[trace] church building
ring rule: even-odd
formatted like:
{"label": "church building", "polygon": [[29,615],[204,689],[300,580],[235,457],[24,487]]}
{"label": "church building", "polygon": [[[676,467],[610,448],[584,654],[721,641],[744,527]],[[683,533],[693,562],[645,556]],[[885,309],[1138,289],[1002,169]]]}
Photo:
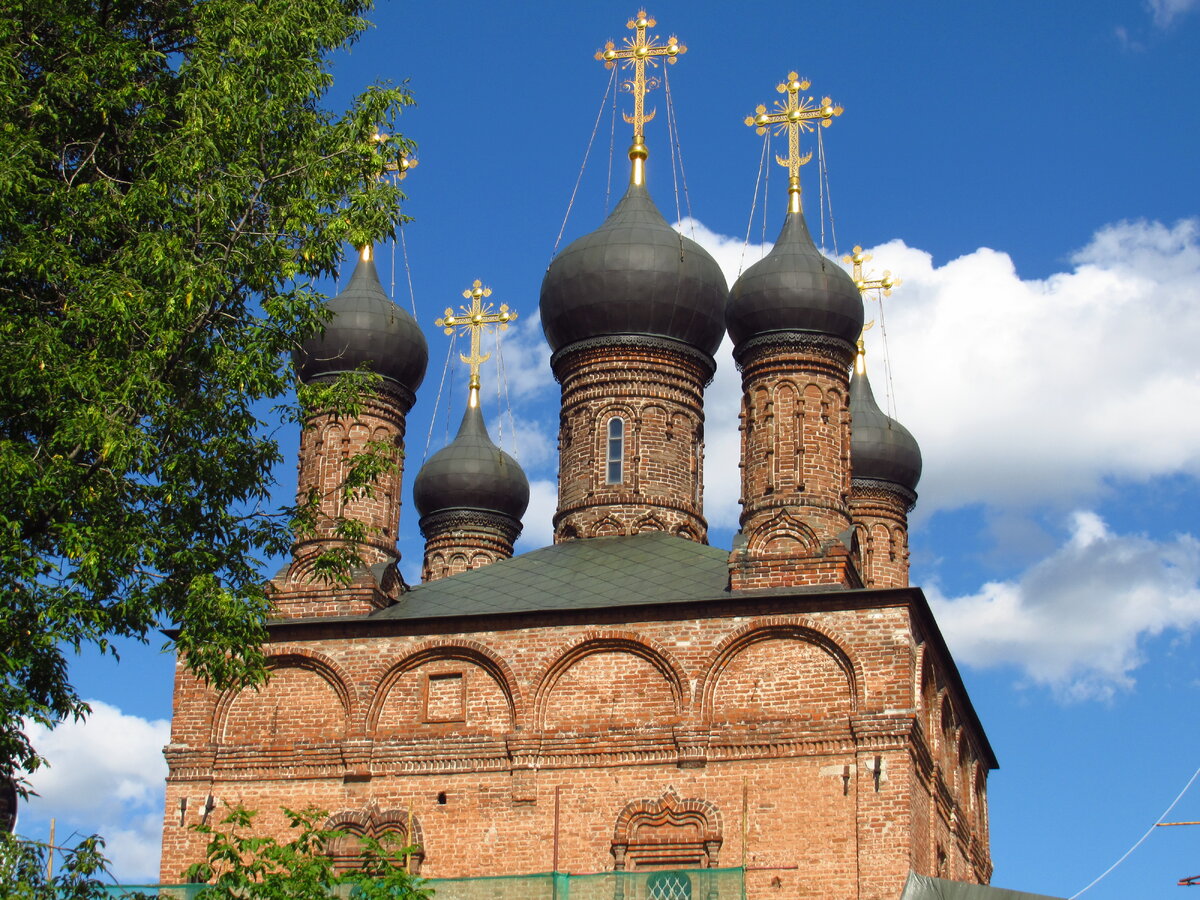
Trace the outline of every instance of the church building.
{"label": "church building", "polygon": [[[189,827],[236,803],[259,811],[258,825],[285,836],[282,807],[320,806],[346,834],[330,848],[339,867],[354,866],[360,835],[396,834],[420,847],[411,865],[430,878],[647,870],[680,873],[637,897],[723,897],[689,887],[689,870],[738,869],[748,898],[899,899],[910,873],[978,884],[991,878],[986,783],[996,761],[922,591],[908,584],[907,520],[922,466],[913,435],[878,408],[859,341],[865,318],[859,284],[815,247],[801,205],[797,135],[837,114],[827,101],[809,107],[795,74],[784,83],[779,114],[758,113],[758,127],[787,127],[790,137],[788,208],[775,247],[730,286],[711,255],[667,224],[647,189],[643,63],[654,55],[672,61],[683,47],[647,35],[654,22],[640,13],[624,48],[601,51],[604,62],[631,67],[635,109],[629,185],[605,222],[557,253],[540,288],[541,319],[561,393],[558,494],[553,545],[513,557],[530,486],[516,461],[493,444],[484,422],[477,362],[459,434],[415,473],[414,499],[426,548],[420,585],[403,583],[396,546],[404,466],[388,473],[370,496],[347,501],[338,489],[355,454],[378,440],[399,448],[429,358],[421,328],[383,291],[368,247],[345,290],[330,302],[330,325],[297,354],[298,375],[309,383],[369,364],[383,381],[354,421],[318,414],[304,427],[299,454],[299,492],[322,496],[323,530],[296,545],[292,562],[275,578],[268,686],[218,694],[177,664],[161,874],[167,884],[204,855],[204,838]],[[726,333],[742,378],[740,529],[731,548],[709,546],[703,508],[704,392]],[[370,528],[352,584],[334,586],[313,578],[313,556],[339,544],[335,524],[347,516]],[[471,333],[509,321],[476,283],[466,315],[439,323]]]}

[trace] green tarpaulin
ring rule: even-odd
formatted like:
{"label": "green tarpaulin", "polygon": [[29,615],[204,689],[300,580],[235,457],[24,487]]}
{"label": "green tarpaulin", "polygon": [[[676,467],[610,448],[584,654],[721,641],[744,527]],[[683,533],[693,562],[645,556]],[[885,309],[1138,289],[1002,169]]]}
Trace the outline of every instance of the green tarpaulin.
{"label": "green tarpaulin", "polygon": [[899,900],[1063,900],[1045,895],[946,880],[911,873]]}

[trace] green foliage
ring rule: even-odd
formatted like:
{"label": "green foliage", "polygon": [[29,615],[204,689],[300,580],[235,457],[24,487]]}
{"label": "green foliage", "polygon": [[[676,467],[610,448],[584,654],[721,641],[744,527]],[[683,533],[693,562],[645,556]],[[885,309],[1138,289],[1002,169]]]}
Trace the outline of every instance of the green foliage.
{"label": "green foliage", "polygon": [[[364,0],[0,0],[0,467],[0,771],[35,768],[40,761],[23,733],[23,718],[49,725],[88,710],[67,677],[64,651],[90,644],[108,652],[113,636],[141,638],[168,625],[192,669],[221,688],[262,682],[265,598],[259,561],[290,546],[291,515],[270,509],[268,493],[279,450],[261,411],[293,388],[291,352],[323,323],[314,280],[334,271],[346,241],[359,246],[392,234],[402,194],[382,173],[411,147],[394,133],[394,120],[411,99],[404,88],[374,85],[337,116],[320,105],[330,82],[328,58],[365,29]],[[366,460],[364,478],[380,464]]]}
{"label": "green foliage", "polygon": [[288,843],[253,834],[254,813],[239,806],[230,810],[219,828],[197,824],[193,829],[209,836],[205,862],[192,865],[183,877],[190,882],[210,882],[209,886],[199,892],[194,900],[324,900],[332,896],[347,896],[364,900],[428,900],[434,891],[421,886],[421,880],[403,869],[404,856],[415,848],[382,843],[370,838],[363,838],[364,858],[362,870],[341,874],[335,873],[331,858],[325,852],[330,840],[340,835],[337,830],[323,829],[318,824],[328,814],[311,808],[298,812],[283,810],[295,835]]}
{"label": "green foliage", "polygon": [[[10,900],[101,900],[110,896],[105,887],[113,883],[103,854],[104,842],[98,835],[86,838],[73,848],[61,851],[52,876],[47,877],[47,855],[50,851],[46,844],[22,840],[8,833],[0,832],[0,893]],[[125,894],[128,900],[145,896],[141,894]]]}

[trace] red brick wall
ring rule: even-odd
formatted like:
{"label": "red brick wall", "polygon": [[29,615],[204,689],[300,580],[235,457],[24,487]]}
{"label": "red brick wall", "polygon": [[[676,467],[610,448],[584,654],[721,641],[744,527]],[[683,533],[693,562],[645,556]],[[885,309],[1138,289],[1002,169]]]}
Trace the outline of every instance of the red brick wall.
{"label": "red brick wall", "polygon": [[[388,603],[400,585],[394,572],[381,584],[367,570],[379,562],[393,563],[399,559],[396,543],[398,535],[403,473],[403,445],[407,413],[414,400],[412,393],[385,379],[376,394],[366,399],[359,415],[352,420],[327,414],[313,415],[302,430],[298,466],[298,501],[303,502],[314,490],[320,499],[315,535],[295,541],[292,562],[285,574],[273,581],[275,617],[333,616],[368,612]],[[367,538],[355,548],[363,563],[348,589],[322,581],[314,572],[311,560],[317,553],[342,543],[335,533],[338,518],[355,519],[367,527]],[[372,488],[347,500],[341,491],[354,457],[366,451],[370,442],[377,442],[393,449],[395,468],[381,475]]]}
{"label": "red brick wall", "polygon": [[852,488],[849,507],[860,542],[861,572],[865,588],[907,587],[909,583],[909,556],[907,514],[910,504],[909,497],[880,485],[862,485],[855,483]]}
{"label": "red brick wall", "polygon": [[[334,540],[334,526],[339,517],[355,518],[368,526],[370,536],[362,551],[368,564],[396,559],[403,465],[402,453],[407,411],[412,406],[412,395],[384,380],[376,395],[363,404],[361,412],[354,420],[339,419],[327,414],[314,415],[302,429],[298,468],[298,496],[302,501],[312,489],[320,495],[320,516],[316,537],[298,542],[294,550],[302,558],[311,543],[324,544]],[[392,471],[381,476],[370,495],[344,502],[340,490],[353,457],[365,451],[368,441],[379,441],[394,448],[396,464]]]}
{"label": "red brick wall", "polygon": [[[713,371],[711,360],[682,346],[650,341],[644,345],[626,344],[581,347],[555,357],[553,367],[562,389],[559,447],[559,501],[555,521],[555,540],[637,533],[650,530],[665,531],[705,543],[708,529],[702,513],[703,431],[702,392]],[[607,425],[614,416],[624,421],[624,464],[621,482],[610,484],[607,475]]]}
{"label": "red brick wall", "polygon": [[454,510],[440,511],[421,519],[420,527],[426,539],[422,572],[422,581],[428,582],[491,564],[497,560],[512,558],[513,545],[521,530],[520,523],[505,516],[474,510]]}
{"label": "red brick wall", "polygon": [[[948,732],[941,727],[941,706],[959,709],[963,702],[922,633],[925,614],[903,595],[875,605],[852,593],[809,599],[741,598],[736,605],[688,609],[671,619],[619,624],[620,610],[476,624],[433,637],[401,621],[378,631],[350,622],[275,628],[276,677],[265,690],[218,698],[182,669],[178,669],[161,877],[168,882],[202,853],[203,841],[179,823],[179,800],[189,799],[184,824],[198,821],[206,796],[262,810],[263,826],[283,834],[280,806],[318,805],[334,814],[411,808],[424,841],[423,875],[440,876],[544,872],[553,866],[555,792],[559,794],[559,870],[585,873],[615,868],[619,821],[632,805],[652,810],[677,803],[700,814],[686,827],[712,833],[694,852],[722,866],[747,864],[748,897],[895,898],[909,869],[935,874],[937,843],[945,848],[953,877],[985,881],[991,870],[972,777],[950,776],[947,766],[980,774],[987,759],[961,712]],[[648,864],[632,843],[620,851],[625,866]],[[930,701],[938,703],[936,735],[925,729]],[[687,829],[669,816],[655,827]]]}
{"label": "red brick wall", "polygon": [[742,371],[743,399],[741,416],[742,532],[745,548],[736,548],[730,562],[734,590],[805,584],[837,584],[859,587],[858,577],[839,537],[849,528],[850,465],[849,366],[854,352],[847,343],[790,333],[777,339],[760,338],[737,350],[737,361]]}

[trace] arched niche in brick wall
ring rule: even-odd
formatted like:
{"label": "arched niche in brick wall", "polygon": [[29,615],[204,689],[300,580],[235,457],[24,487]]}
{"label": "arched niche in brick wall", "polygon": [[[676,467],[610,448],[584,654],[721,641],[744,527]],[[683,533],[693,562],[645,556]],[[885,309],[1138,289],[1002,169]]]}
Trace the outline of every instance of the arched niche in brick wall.
{"label": "arched niche in brick wall", "polygon": [[724,639],[702,684],[700,696],[705,720],[713,725],[736,729],[749,722],[778,721],[801,724],[847,723],[858,706],[859,672],[840,642],[812,625],[795,621],[779,620],[752,623]]}
{"label": "arched niche in brick wall", "polygon": [[404,809],[381,809],[372,804],[362,810],[343,810],[331,816],[325,823],[325,828],[342,832],[327,843],[326,854],[332,859],[335,870],[341,872],[354,870],[362,867],[364,860],[364,837],[370,837],[381,842],[385,849],[396,850],[415,845],[415,851],[406,857],[409,869],[413,874],[419,874],[425,859],[423,834],[419,820]]}
{"label": "arched niche in brick wall", "polygon": [[266,662],[270,677],[266,685],[226,694],[219,703],[214,728],[214,740],[227,745],[248,746],[285,746],[298,744],[338,742],[344,739],[351,711],[351,704],[345,676],[332,662],[306,650],[275,654]]}
{"label": "arched niche in brick wall", "polygon": [[931,759],[936,759],[938,736],[938,709],[937,700],[939,690],[932,662],[929,655],[928,645],[922,645],[919,650],[921,663],[921,676],[918,692],[921,713],[920,720]]}
{"label": "arched niche in brick wall", "polygon": [[748,537],[747,549],[753,553],[799,555],[809,555],[819,551],[820,543],[812,529],[805,523],[785,511],[781,510],[765,524],[755,529]]}
{"label": "arched niche in brick wall", "polygon": [[441,732],[449,730],[476,733],[501,734],[512,731],[517,717],[519,696],[511,668],[486,646],[472,642],[431,642],[420,645],[388,670],[380,680],[367,720],[367,733],[378,740],[430,730]]}
{"label": "arched niche in brick wall", "polygon": [[940,744],[938,757],[944,782],[953,794],[955,787],[958,752],[959,723],[948,693],[943,692],[940,705]]}
{"label": "arched niche in brick wall", "polygon": [[631,802],[618,815],[614,830],[612,849],[615,870],[642,870],[692,868],[710,868],[719,866],[719,854],[723,839],[720,813],[713,803],[700,799],[681,799],[673,788],[669,788],[656,800],[643,799]]}
{"label": "arched niche in brick wall", "polygon": [[610,634],[583,638],[566,649],[550,664],[540,680],[536,703],[538,725],[546,732],[574,732],[646,727],[670,727],[680,721],[684,706],[683,678],[680,668],[660,649],[634,635]]}

